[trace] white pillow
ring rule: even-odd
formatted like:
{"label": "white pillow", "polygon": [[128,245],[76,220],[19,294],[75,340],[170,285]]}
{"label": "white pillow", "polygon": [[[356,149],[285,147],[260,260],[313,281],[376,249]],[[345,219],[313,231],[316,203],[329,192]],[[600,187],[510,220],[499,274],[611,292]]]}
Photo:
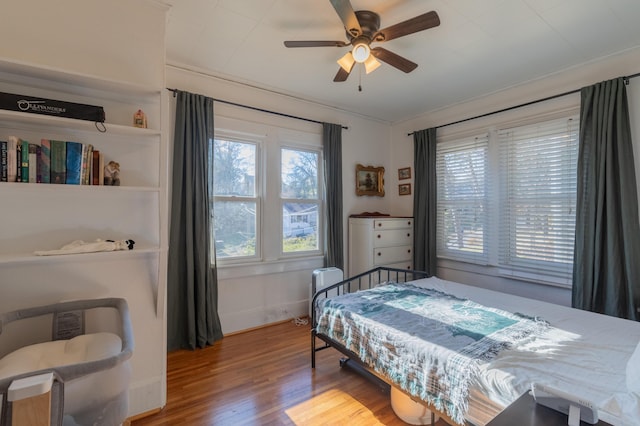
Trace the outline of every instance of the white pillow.
{"label": "white pillow", "polygon": [[626,382],[627,388],[629,392],[635,392],[640,393],[640,344],[639,342],[634,351],[628,361],[626,367]]}

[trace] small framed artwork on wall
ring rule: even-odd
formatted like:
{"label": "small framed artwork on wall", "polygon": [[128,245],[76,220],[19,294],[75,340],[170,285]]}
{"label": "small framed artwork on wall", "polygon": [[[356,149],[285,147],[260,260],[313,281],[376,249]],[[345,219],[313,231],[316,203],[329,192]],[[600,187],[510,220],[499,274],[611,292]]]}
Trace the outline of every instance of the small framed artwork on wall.
{"label": "small framed artwork on wall", "polygon": [[399,195],[410,195],[411,193],[411,184],[409,183],[405,184],[400,184],[399,187]]}
{"label": "small framed artwork on wall", "polygon": [[364,166],[360,164],[356,164],[356,194],[359,196],[365,195],[378,196],[385,196],[384,183],[384,167],[378,167]]}
{"label": "small framed artwork on wall", "polygon": [[401,180],[410,179],[411,177],[411,168],[409,167],[405,167],[407,168],[402,168],[398,169],[398,179]]}

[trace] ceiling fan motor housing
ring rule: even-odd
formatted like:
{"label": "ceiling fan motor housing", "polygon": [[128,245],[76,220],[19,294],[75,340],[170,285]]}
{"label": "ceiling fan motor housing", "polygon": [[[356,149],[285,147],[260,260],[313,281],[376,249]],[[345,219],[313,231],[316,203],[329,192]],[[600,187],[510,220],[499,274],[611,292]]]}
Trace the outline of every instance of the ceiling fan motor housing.
{"label": "ceiling fan motor housing", "polygon": [[[378,14],[374,12],[370,11],[363,10],[361,11],[355,11],[355,14],[360,25],[362,31],[361,35],[367,37],[370,41],[375,33],[379,30],[380,24],[380,18]],[[351,39],[357,38],[358,34],[356,29],[354,34],[354,29],[349,29],[347,32],[347,36]]]}

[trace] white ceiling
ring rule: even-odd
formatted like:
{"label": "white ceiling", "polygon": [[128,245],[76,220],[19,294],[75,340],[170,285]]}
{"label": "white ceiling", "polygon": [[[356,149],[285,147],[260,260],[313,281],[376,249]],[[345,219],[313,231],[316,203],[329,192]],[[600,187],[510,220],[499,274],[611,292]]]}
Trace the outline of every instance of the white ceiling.
{"label": "white ceiling", "polygon": [[284,48],[284,40],[347,40],[341,21],[329,0],[164,0],[170,5],[167,39],[167,63],[320,103],[380,120],[394,122],[490,93],[625,50],[640,46],[640,0],[352,0],[353,10],[370,10],[380,14],[381,29],[432,10],[438,12],[441,26],[383,43],[377,44],[418,64],[418,68],[407,75],[385,63],[371,74],[361,73],[362,92],[358,92],[359,72],[355,67],[346,82],[334,83],[333,78],[338,70],[336,60],[351,49],[344,47]]}

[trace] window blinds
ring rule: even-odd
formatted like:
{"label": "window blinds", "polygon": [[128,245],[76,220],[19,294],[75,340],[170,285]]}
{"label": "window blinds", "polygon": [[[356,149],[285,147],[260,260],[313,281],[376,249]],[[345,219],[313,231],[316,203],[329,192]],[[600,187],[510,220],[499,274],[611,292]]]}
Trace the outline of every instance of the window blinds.
{"label": "window blinds", "polygon": [[576,187],[579,119],[575,116],[531,125],[511,128],[498,131],[500,158],[499,176],[501,200],[500,217],[499,266],[514,273],[550,276],[570,280],[572,272],[575,226]]}
{"label": "window blinds", "polygon": [[487,213],[489,192],[488,157],[489,139],[487,133],[476,137],[438,144],[436,163],[438,180],[437,187],[437,233],[437,246],[438,256],[474,263],[486,264],[488,260],[487,249]]}

